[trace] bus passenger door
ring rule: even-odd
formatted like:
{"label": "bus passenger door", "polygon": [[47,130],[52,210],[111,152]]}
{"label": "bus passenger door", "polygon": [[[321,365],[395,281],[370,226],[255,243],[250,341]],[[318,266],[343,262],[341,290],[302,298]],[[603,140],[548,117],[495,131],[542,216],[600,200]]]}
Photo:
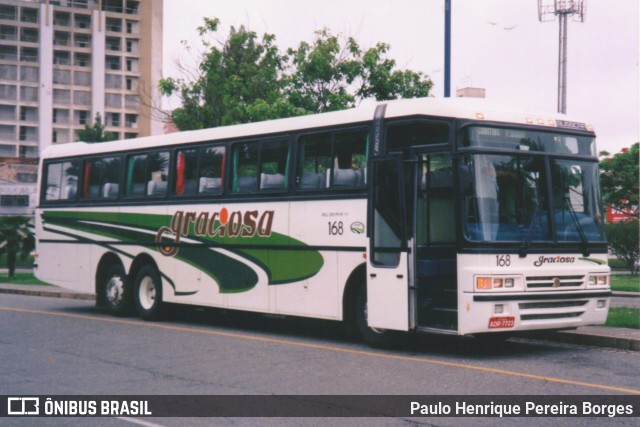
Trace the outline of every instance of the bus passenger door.
{"label": "bus passenger door", "polygon": [[406,213],[403,164],[400,157],[386,157],[372,160],[372,179],[368,210],[368,233],[369,241],[367,257],[367,318],[369,327],[375,328],[405,331],[409,329],[409,307],[408,246],[406,227]]}

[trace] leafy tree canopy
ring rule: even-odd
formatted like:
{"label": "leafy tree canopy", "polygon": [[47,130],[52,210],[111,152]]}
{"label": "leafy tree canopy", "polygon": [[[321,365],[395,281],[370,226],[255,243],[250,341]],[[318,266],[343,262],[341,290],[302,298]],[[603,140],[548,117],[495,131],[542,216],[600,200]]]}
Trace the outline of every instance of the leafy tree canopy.
{"label": "leafy tree canopy", "polygon": [[[601,172],[600,179],[601,188],[604,202],[614,208],[627,213],[630,218],[640,219],[638,208],[639,204],[639,189],[640,171],[639,166],[640,148],[640,143],[635,143],[629,149],[625,149],[611,157],[607,157],[600,162],[600,168]],[[604,151],[599,154],[602,156],[611,156],[608,152]]]}
{"label": "leafy tree canopy", "polygon": [[105,132],[105,127],[103,124],[102,119],[100,113],[96,113],[95,121],[93,125],[85,125],[85,129],[78,131],[78,140],[81,141],[90,143],[99,142],[104,142],[116,140],[116,136],[110,132]]}
{"label": "leafy tree canopy", "polygon": [[237,29],[232,27],[226,40],[220,44],[209,41],[218,31],[220,23],[216,18],[204,18],[204,23],[198,30],[206,49],[194,79],[168,78],[160,80],[159,87],[164,96],[177,95],[183,105],[172,112],[172,119],[180,130],[194,129],[288,117],[351,108],[363,100],[371,98],[379,100],[428,96],[433,84],[428,76],[409,70],[397,70],[395,61],[387,57],[390,46],[383,43],[364,51],[352,37],[345,40],[325,29],[316,32],[313,43],[300,42],[296,48],[289,48],[283,54],[276,45],[274,35],[265,34],[261,37],[242,26]]}

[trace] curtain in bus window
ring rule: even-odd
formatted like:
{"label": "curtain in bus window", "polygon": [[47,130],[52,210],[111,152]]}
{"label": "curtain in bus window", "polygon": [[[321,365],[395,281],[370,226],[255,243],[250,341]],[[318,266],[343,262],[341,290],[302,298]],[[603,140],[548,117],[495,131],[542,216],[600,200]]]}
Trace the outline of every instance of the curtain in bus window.
{"label": "curtain in bus window", "polygon": [[183,152],[179,151],[177,156],[176,169],[176,175],[177,173],[175,192],[178,195],[183,195],[185,191],[185,176],[184,178],[185,170],[185,157]]}
{"label": "curtain in bus window", "polygon": [[89,196],[90,179],[91,167],[91,161],[87,160],[85,163],[84,177],[83,190],[83,198],[88,198]]}

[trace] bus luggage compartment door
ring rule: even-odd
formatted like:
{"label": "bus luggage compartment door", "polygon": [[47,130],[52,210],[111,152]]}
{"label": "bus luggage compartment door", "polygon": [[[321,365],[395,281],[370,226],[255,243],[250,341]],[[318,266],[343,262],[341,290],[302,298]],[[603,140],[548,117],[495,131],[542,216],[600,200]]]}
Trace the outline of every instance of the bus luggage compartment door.
{"label": "bus luggage compartment door", "polygon": [[367,274],[367,318],[369,326],[373,328],[408,331],[409,327],[409,303],[408,246],[406,224],[406,210],[404,186],[404,173],[401,159],[394,157],[388,157],[373,160],[372,165],[372,180],[369,196],[368,234],[369,238]]}

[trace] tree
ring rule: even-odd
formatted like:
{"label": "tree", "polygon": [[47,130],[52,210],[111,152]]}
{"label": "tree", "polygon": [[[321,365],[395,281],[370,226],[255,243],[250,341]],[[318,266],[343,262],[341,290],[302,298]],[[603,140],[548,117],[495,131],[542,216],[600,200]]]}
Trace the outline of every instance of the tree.
{"label": "tree", "polygon": [[640,255],[640,242],[639,233],[640,229],[638,220],[622,221],[617,223],[607,224],[606,229],[610,250],[616,257],[624,261],[630,271],[635,272],[634,264]]}
{"label": "tree", "polygon": [[352,108],[365,98],[380,100],[422,96],[427,96],[433,84],[426,75],[408,70],[395,70],[395,61],[386,57],[390,45],[380,43],[364,52],[353,38],[342,40],[325,29],[317,32],[313,43],[302,42],[282,54],[276,45],[274,35],[265,34],[261,37],[243,27],[236,29],[232,27],[227,40],[216,45],[209,40],[218,30],[220,20],[205,18],[203,26],[198,29],[206,49],[194,78],[184,79],[170,77],[160,81],[159,86],[162,94],[166,96],[178,95],[183,105],[172,112],[172,120],[179,129],[186,130],[280,118]]}
{"label": "tree", "polygon": [[161,94],[169,96],[177,94],[183,105],[172,112],[173,123],[181,130],[196,129],[257,121],[272,118],[296,115],[282,99],[282,82],[280,78],[285,63],[285,59],[274,44],[275,36],[265,34],[259,41],[257,34],[242,27],[238,29],[232,27],[226,41],[219,48],[207,39],[218,31],[219,19],[204,18],[204,25],[198,29],[204,45],[208,50],[201,60],[196,78],[192,80],[171,78],[163,79],[159,82]]}
{"label": "tree", "polygon": [[385,100],[428,96],[433,84],[431,80],[422,74],[408,70],[394,70],[396,64],[394,60],[385,58],[390,46],[384,43],[379,43],[374,47],[363,52],[355,39],[349,37],[342,46],[339,37],[331,34],[328,29],[315,32],[315,42],[311,45],[302,41],[296,49],[289,49],[288,54],[294,70],[287,79],[288,98],[293,105],[311,113],[340,110],[353,107],[359,102],[368,98],[379,100]]}
{"label": "tree", "polygon": [[96,113],[95,121],[93,125],[85,125],[84,129],[78,132],[78,140],[81,141],[90,143],[99,142],[104,142],[116,140],[116,136],[110,132],[105,132],[105,127],[102,122],[102,119],[100,113]]}
{"label": "tree", "polygon": [[[639,164],[640,148],[640,143],[635,143],[629,149],[625,149],[611,157],[607,157],[600,162],[600,183],[604,201],[607,205],[628,215],[630,219],[640,219],[639,210],[639,187],[640,171]],[[609,156],[609,152],[603,151],[599,156]]]}
{"label": "tree", "polygon": [[7,254],[7,265],[9,278],[14,277],[17,258],[19,256],[24,260],[35,247],[35,242],[33,234],[29,229],[29,225],[30,219],[22,216],[4,216],[0,218],[0,254]]}

